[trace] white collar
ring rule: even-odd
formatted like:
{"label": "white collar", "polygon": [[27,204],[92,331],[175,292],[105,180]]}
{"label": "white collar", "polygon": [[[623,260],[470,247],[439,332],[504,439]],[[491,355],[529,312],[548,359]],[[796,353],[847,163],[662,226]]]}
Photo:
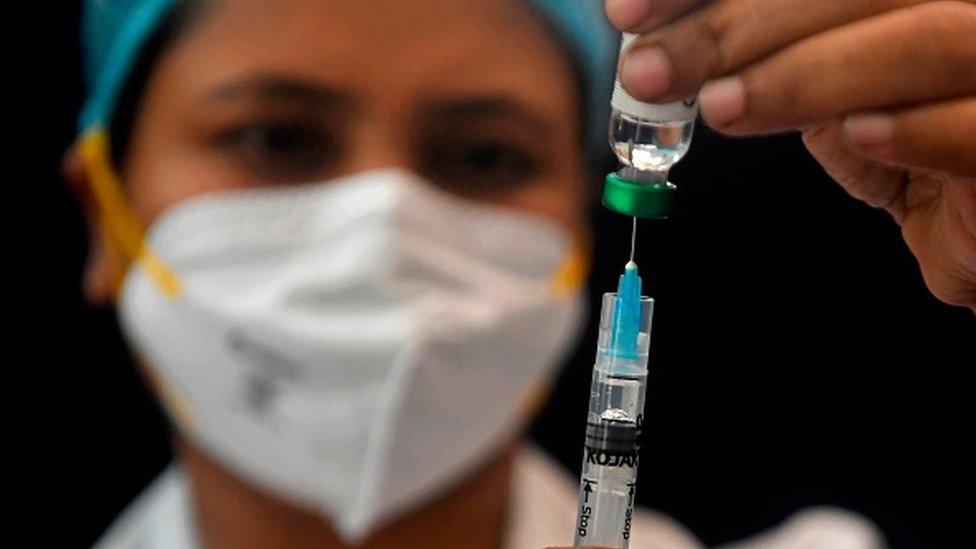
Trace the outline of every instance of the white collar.
{"label": "white collar", "polygon": [[[516,454],[513,478],[511,514],[505,549],[537,549],[554,545],[571,546],[576,512],[577,497],[575,484],[565,471],[540,450],[526,445]],[[93,549],[200,549],[188,481],[182,468],[176,464],[170,466],[120,515]],[[701,545],[679,525],[663,515],[641,510],[634,524],[632,549],[701,549]]]}

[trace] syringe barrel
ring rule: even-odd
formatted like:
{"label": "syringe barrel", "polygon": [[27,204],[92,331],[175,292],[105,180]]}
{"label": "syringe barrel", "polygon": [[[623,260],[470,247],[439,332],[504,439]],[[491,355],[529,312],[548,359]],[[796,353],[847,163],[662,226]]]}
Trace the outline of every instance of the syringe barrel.
{"label": "syringe barrel", "polygon": [[575,537],[575,546],[595,546],[627,549],[629,544],[632,526],[647,374],[647,367],[653,300],[649,298],[641,298],[641,317],[637,353],[621,357],[612,346],[612,323],[616,294],[605,294],[601,314],[600,335],[592,382],[583,459]]}

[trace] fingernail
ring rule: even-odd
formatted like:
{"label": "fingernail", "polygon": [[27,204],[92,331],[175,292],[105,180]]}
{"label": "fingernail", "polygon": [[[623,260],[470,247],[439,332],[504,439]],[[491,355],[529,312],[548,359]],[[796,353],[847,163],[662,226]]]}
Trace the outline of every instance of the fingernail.
{"label": "fingernail", "polygon": [[635,99],[650,101],[667,92],[671,85],[672,67],[669,58],[662,48],[654,46],[639,48],[631,51],[625,56],[620,75],[622,85]]}
{"label": "fingernail", "polygon": [[891,116],[882,114],[867,114],[848,117],[844,122],[844,130],[847,137],[851,142],[863,146],[874,146],[886,144],[892,140],[894,133],[894,120]]}
{"label": "fingernail", "polygon": [[741,77],[733,76],[711,81],[702,88],[700,96],[700,105],[702,116],[707,123],[714,128],[720,128],[728,125],[743,116],[746,108],[744,83]]}
{"label": "fingernail", "polygon": [[605,10],[608,18],[615,27],[622,30],[626,30],[635,27],[644,22],[650,14],[650,7],[652,2],[648,0],[606,0]]}

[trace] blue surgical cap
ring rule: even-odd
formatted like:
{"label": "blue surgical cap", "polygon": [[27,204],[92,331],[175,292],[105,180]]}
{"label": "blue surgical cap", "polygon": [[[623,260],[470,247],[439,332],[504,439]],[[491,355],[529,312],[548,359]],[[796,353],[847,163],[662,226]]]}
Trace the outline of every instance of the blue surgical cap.
{"label": "blue surgical cap", "polygon": [[[179,0],[84,0],[81,32],[85,58],[85,72],[89,88],[89,95],[79,118],[79,131],[83,133],[95,127],[108,127],[127,79],[147,42]],[[588,136],[591,144],[598,140],[601,148],[605,148],[605,135],[618,36],[610,28],[603,14],[601,0],[524,0],[548,20],[569,48],[582,74],[588,101],[586,108]]]}

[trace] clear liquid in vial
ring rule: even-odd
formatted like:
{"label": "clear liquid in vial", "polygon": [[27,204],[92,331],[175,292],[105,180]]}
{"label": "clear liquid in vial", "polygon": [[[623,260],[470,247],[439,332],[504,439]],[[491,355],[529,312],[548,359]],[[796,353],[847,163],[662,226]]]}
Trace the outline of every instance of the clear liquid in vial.
{"label": "clear liquid in vial", "polygon": [[622,166],[633,168],[642,172],[654,172],[666,174],[674,164],[680,160],[688,151],[693,135],[695,120],[664,122],[656,122],[632,116],[615,109],[610,124],[610,144]]}

